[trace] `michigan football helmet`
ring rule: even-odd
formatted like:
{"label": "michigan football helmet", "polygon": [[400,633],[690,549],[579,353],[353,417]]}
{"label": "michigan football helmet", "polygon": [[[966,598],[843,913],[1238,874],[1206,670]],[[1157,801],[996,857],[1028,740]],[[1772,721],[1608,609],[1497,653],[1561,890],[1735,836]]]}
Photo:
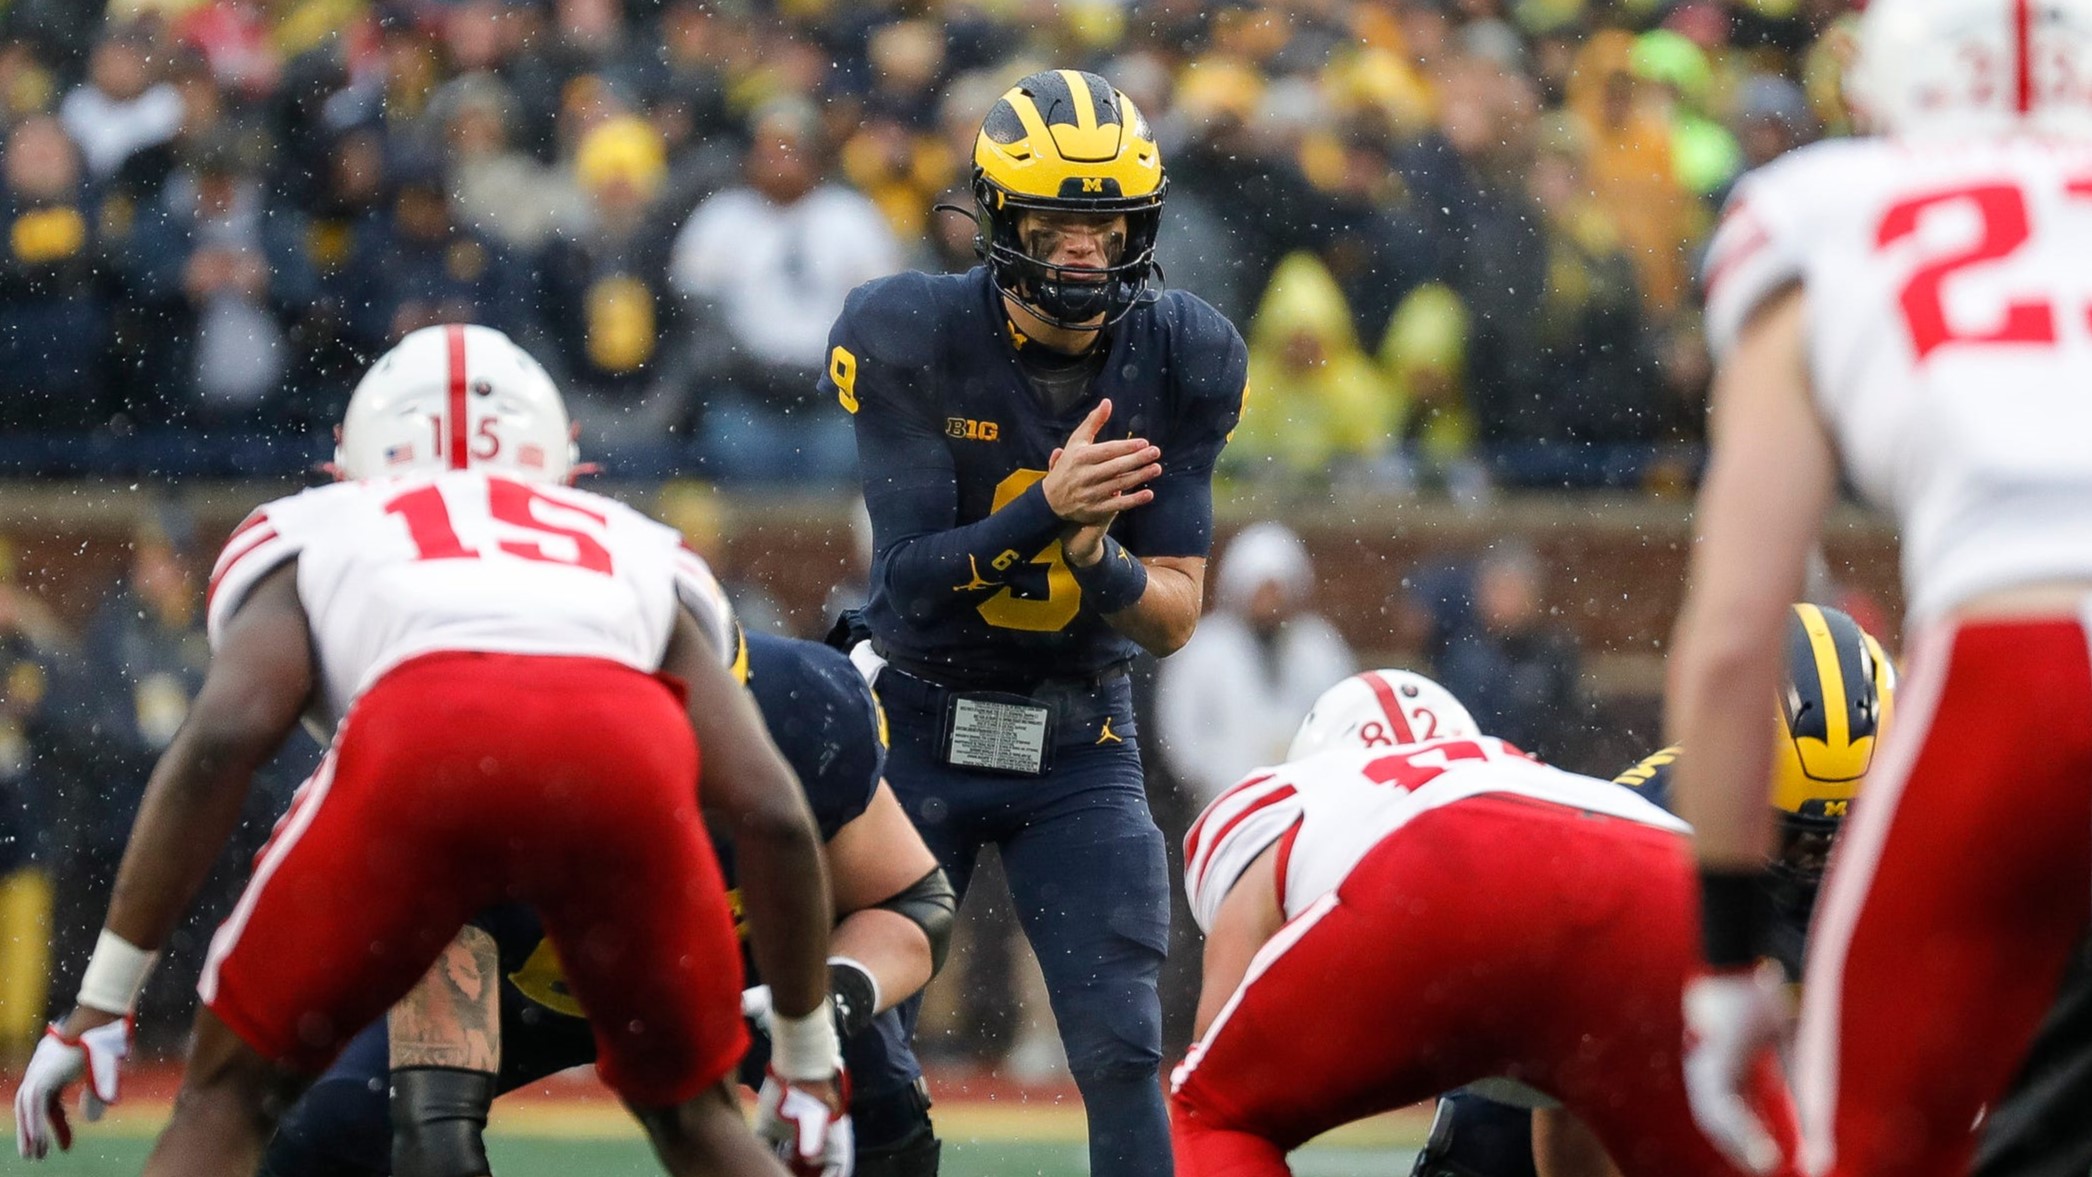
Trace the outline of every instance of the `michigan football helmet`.
{"label": "michigan football helmet", "polygon": [[335,462],[343,478],[356,479],[469,468],[493,470],[528,482],[567,482],[578,458],[563,397],[540,364],[499,330],[479,325],[445,324],[413,331],[373,364],[352,393],[339,434]]}
{"label": "michigan football helmet", "polygon": [[1872,765],[1893,704],[1895,670],[1878,643],[1845,612],[1805,603],[1794,605],[1786,634],[1788,677],[1779,700],[1771,795],[1780,820],[1780,843],[1773,864],[1774,873],[1810,884],[1821,877],[1833,838]]}
{"label": "michigan football helmet", "polygon": [[[998,288],[1053,325],[1088,330],[1114,323],[1150,294],[1155,244],[1167,182],[1153,132],[1129,99],[1096,74],[1063,68],[1030,74],[1004,93],[988,114],[976,141],[972,184],[978,229],[976,246]],[[1051,265],[1030,255],[1018,230],[1023,213],[1125,214],[1128,229],[1121,250],[1103,269]]]}
{"label": "michigan football helmet", "polygon": [[1483,734],[1469,712],[1448,690],[1422,675],[1398,669],[1376,669],[1351,676],[1322,693],[1298,728],[1284,758],[1290,763],[1335,748],[1392,748],[1438,738],[1470,738]]}
{"label": "michigan football helmet", "polygon": [[1871,0],[1859,22],[1855,52],[1844,79],[1847,102],[1871,130],[1903,136],[1943,137],[1996,134],[2017,130],[2081,139],[2092,136],[2092,91],[2079,78],[2085,62],[2092,61],[2092,0]]}

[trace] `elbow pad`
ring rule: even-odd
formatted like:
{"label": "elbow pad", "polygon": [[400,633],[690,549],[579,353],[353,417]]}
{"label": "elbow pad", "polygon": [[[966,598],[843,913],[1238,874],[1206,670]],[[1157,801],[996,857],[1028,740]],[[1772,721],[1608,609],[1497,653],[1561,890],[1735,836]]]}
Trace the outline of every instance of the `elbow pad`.
{"label": "elbow pad", "polygon": [[446,1067],[406,1067],[391,1071],[391,1118],[394,1130],[392,1159],[394,1177],[479,1177],[491,1172],[482,1140],[488,1113],[495,1096],[496,1076],[488,1072]]}
{"label": "elbow pad", "polygon": [[955,892],[941,866],[935,868],[904,890],[873,906],[899,914],[917,924],[927,936],[931,952],[933,977],[941,969],[949,950],[957,901]]}

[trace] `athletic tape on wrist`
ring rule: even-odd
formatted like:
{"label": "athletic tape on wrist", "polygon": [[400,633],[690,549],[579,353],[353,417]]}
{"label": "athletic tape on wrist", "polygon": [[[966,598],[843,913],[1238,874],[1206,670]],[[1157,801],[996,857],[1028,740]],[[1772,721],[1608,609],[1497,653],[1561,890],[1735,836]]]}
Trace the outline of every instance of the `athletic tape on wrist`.
{"label": "athletic tape on wrist", "polygon": [[84,1007],[114,1014],[128,1015],[134,1012],[137,999],[160,953],[138,948],[104,927],[101,932],[77,993],[77,1003]]}
{"label": "athletic tape on wrist", "polygon": [[832,1001],[825,997],[815,1010],[801,1017],[789,1017],[773,1012],[771,1018],[772,1050],[770,1067],[782,1078],[793,1081],[827,1080],[838,1072],[841,1056],[840,1040],[835,1027]]}

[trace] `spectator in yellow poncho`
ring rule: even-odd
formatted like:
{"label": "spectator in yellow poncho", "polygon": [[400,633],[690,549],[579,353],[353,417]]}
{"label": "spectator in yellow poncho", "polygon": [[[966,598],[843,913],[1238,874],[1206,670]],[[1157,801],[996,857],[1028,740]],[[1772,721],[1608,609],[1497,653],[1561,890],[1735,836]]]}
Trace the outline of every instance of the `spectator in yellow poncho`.
{"label": "spectator in yellow poncho", "polygon": [[1393,454],[1404,407],[1384,373],[1361,349],[1353,327],[1351,311],[1334,279],[1315,255],[1302,250],[1281,260],[1251,323],[1248,388],[1241,422],[1226,453],[1235,468],[1252,476],[1288,479],[1367,471]]}

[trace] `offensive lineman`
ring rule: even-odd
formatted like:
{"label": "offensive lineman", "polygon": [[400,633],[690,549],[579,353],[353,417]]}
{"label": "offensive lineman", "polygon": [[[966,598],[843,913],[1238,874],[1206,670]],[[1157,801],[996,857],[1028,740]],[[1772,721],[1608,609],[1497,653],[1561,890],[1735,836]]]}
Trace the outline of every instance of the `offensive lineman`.
{"label": "offensive lineman", "polygon": [[561,486],[575,459],[564,404],[543,369],[496,330],[450,324],[414,332],[374,365],[351,398],[336,459],[347,481],[265,504],[234,532],[214,571],[207,609],[215,658],[193,711],[152,775],[76,1007],[40,1043],[15,1096],[16,1134],[25,1157],[70,1145],[63,1090],[88,1072],[87,1115],[115,1099],[135,998],[166,935],[226,840],[253,772],[308,710],[332,732],[325,756],[272,837],[239,904],[213,940],[199,988],[202,1005],[174,1114],[146,1163],[146,1174],[252,1172],[276,1117],[357,1031],[406,993],[472,913],[509,898],[536,908],[593,1023],[603,1079],[627,1101],[671,1172],[783,1173],[747,1130],[729,1078],[748,1038],[739,1015],[739,956],[705,822],[733,831],[755,948],[780,1012],[764,1131],[807,1139],[823,1157],[847,1134],[825,959],[831,917],[818,835],[799,789],[725,662],[733,621],[711,575],[671,530],[610,500]]}
{"label": "offensive lineman", "polygon": [[1859,118],[1884,136],[1810,145],[1743,179],[1709,250],[1706,316],[1718,363],[1711,418],[1712,458],[1696,512],[1699,533],[1669,669],[1667,720],[1672,738],[1694,750],[1677,775],[1680,808],[1698,830],[1710,972],[1687,993],[1698,1067],[1712,1078],[1694,1089],[1695,1112],[1738,1158],[1764,1151],[1764,1132],[1729,1093],[1741,1064],[1785,1031],[1775,991],[1746,967],[1763,948],[1754,896],[1768,845],[1766,752],[1749,715],[1726,703],[1774,689],[1780,618],[1843,475],[1899,522],[1910,642],[1900,721],[1827,879],[1806,972],[1795,1079],[1811,1175],[1965,1174],[1978,1110],[2003,1095],[2092,920],[2092,445],[2092,296],[2081,261],[2092,252],[2092,95],[2079,74],[2092,55],[2092,4],[2086,1],[1878,0],[1862,16],[1846,93]]}
{"label": "offensive lineman", "polygon": [[[838,924],[831,938],[830,976],[850,1082],[855,1177],[935,1177],[941,1148],[929,1121],[921,1074],[894,1006],[927,983],[949,942],[953,902],[947,882],[882,780],[883,743],[878,703],[847,658],[821,644],[751,632],[746,637],[747,681],[770,732],[800,781],[824,839]],[[595,1059],[594,1043],[537,920],[525,909],[510,905],[481,915],[401,1006],[360,1035],[285,1119],[269,1149],[263,1173],[283,1177],[464,1177],[489,1171],[481,1134],[494,1096]],[[743,1083],[761,1085],[769,1042],[759,1038],[739,1068]],[[732,846],[714,842],[728,883],[736,877]]]}
{"label": "offensive lineman", "polygon": [[[1609,1152],[1627,1177],[1739,1173],[1693,1123],[1680,1069],[1678,996],[1693,960],[1694,919],[1690,856],[1684,824],[1624,787],[1546,767],[1501,741],[1478,735],[1464,709],[1437,685],[1407,672],[1376,670],[1345,681],[1318,701],[1281,766],[1256,772],[1211,804],[1186,837],[1186,893],[1208,938],[1195,1044],[1172,1078],[1177,1171],[1187,1177],[1284,1177],[1286,1152],[1335,1126],[1464,1085],[1531,1107],[1561,1107],[1550,1123]],[[1753,1074],[1757,1104],[1777,1113],[1787,1103],[1770,1051]],[[1441,738],[1416,740],[1415,700],[1438,719]]]}
{"label": "offensive lineman", "polygon": [[1167,942],[1168,880],[1163,840],[1147,808],[1127,666],[1140,647],[1164,656],[1183,645],[1197,623],[1212,535],[1212,466],[1239,414],[1248,356],[1237,331],[1212,307],[1185,292],[1149,290],[1165,184],[1159,149],[1135,106],[1096,74],[1054,69],[1020,79],[988,113],[975,147],[974,190],[982,266],[960,276],[897,275],[860,286],[833,327],[824,389],[852,414],[875,553],[864,620],[893,734],[887,779],[962,895],[982,846],[997,845],[1020,920],[1037,954],[1088,1123],[1091,1172],[1100,1177],[1167,1177],[1169,1130],[1158,1076],[1161,1054],[1158,976]]}

